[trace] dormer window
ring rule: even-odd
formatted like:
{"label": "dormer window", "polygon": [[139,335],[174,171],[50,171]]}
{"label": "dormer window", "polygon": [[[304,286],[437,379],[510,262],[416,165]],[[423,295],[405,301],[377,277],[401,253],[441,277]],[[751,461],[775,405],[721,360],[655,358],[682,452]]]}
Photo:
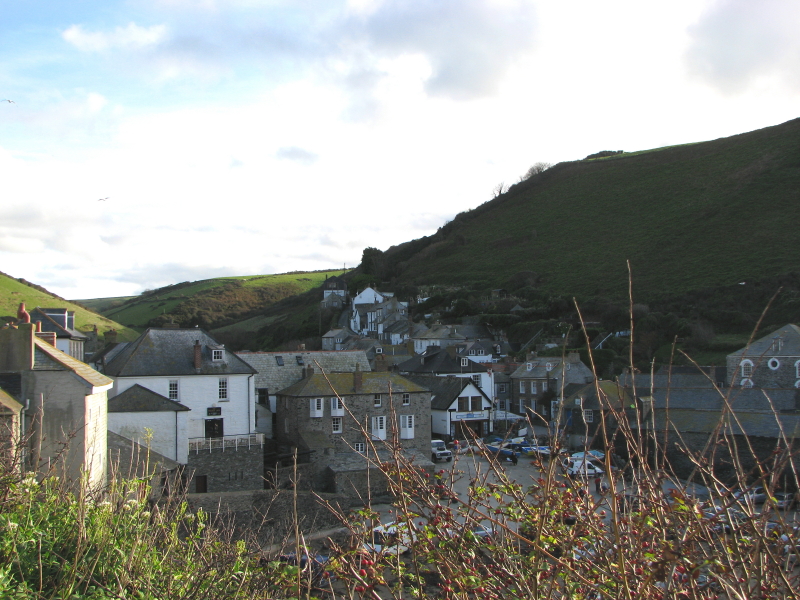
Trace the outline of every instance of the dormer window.
{"label": "dormer window", "polygon": [[526,370],[528,371],[532,371],[533,367],[533,363],[529,362],[526,365]]}
{"label": "dormer window", "polygon": [[753,365],[752,361],[745,359],[740,364],[741,376],[744,378],[751,378],[753,371]]}
{"label": "dormer window", "polygon": [[468,358],[461,358],[461,366],[464,367],[468,366],[469,360]]}
{"label": "dormer window", "polygon": [[217,347],[211,349],[212,355],[212,362],[219,362],[223,361],[224,357],[224,351],[221,347]]}
{"label": "dormer window", "polygon": [[752,388],[753,386],[753,382],[752,380],[748,378],[744,378],[741,382],[741,387],[744,388]]}
{"label": "dormer window", "polygon": [[782,338],[778,337],[774,337],[772,343],[771,348],[771,352],[776,353],[776,352],[780,352],[782,348]]}
{"label": "dormer window", "polygon": [[277,366],[284,366],[284,361],[282,356],[276,356],[275,358]]}
{"label": "dormer window", "polygon": [[376,347],[375,349],[375,353],[377,354],[381,354],[383,353],[383,349],[380,347]]}
{"label": "dormer window", "polygon": [[296,359],[297,365],[302,366],[304,366],[304,361],[302,356],[296,356]]}

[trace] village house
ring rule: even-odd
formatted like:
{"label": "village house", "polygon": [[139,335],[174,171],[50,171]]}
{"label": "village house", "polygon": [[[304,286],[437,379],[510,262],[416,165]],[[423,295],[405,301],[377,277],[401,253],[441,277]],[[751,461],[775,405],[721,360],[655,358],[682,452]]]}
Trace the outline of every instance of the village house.
{"label": "village house", "polygon": [[322,351],[336,351],[344,349],[344,345],[356,335],[347,328],[341,327],[343,328],[335,328],[330,330],[322,336]]}
{"label": "village house", "polygon": [[341,309],[348,303],[348,290],[346,282],[340,276],[333,276],[326,279],[322,286],[323,292],[323,299],[321,304],[325,308],[330,308]]}
{"label": "village house", "polygon": [[465,356],[457,356],[455,347],[441,348],[434,346],[429,346],[423,354],[414,356],[396,366],[399,373],[403,375],[423,375],[428,374],[442,377],[451,376],[471,379],[475,385],[489,395],[493,394],[494,388],[494,373],[490,365],[478,363]]}
{"label": "village house", "polygon": [[[37,332],[37,324],[30,323],[28,313],[21,307],[21,323],[17,326],[7,326],[0,330],[0,395],[7,399],[3,404],[7,411],[20,416],[16,419],[11,415],[12,427],[19,427],[21,435],[29,439],[27,468],[64,476],[75,485],[82,481],[88,488],[98,488],[106,483],[107,463],[107,408],[108,392],[114,382],[81,361],[55,347],[56,332]],[[17,405],[23,407],[17,412]]]}
{"label": "village house", "polygon": [[257,432],[254,380],[255,370],[201,329],[165,327],[148,329],[104,364],[104,373],[114,378],[112,397],[109,401],[109,430],[143,445],[147,445],[160,454],[185,466],[190,491],[199,493],[263,488],[263,453],[264,435]]}
{"label": "village house", "polygon": [[364,372],[360,368],[350,373],[333,373],[324,375],[309,368],[304,379],[278,392],[276,437],[279,443],[297,448],[299,455],[307,457],[313,467],[310,484],[313,489],[356,496],[365,490],[368,460],[386,460],[389,456],[386,445],[399,444],[408,458],[426,464],[430,453],[431,427],[431,395],[427,389],[399,375],[385,372]]}
{"label": "village house", "polygon": [[512,399],[510,410],[527,418],[530,410],[545,418],[552,419],[553,409],[557,407],[557,396],[561,394],[562,387],[572,383],[588,384],[594,381],[594,376],[589,368],[581,362],[578,352],[571,352],[564,360],[560,357],[539,357],[529,354],[525,362],[510,374]]}
{"label": "village house", "polygon": [[301,350],[293,352],[257,352],[243,351],[235,354],[255,370],[255,392],[256,396],[257,430],[272,439],[276,418],[277,392],[302,380],[307,376],[309,367],[316,372],[331,373],[354,372],[358,367],[363,371],[371,371],[369,360],[363,351],[312,351]]}
{"label": "village house", "polygon": [[466,440],[486,437],[494,431],[492,399],[470,379],[454,377],[440,377],[433,375],[410,375],[406,378],[431,391],[431,434],[448,442],[455,439]]}
{"label": "village house", "polygon": [[43,308],[37,307],[30,311],[30,318],[32,323],[39,324],[39,331],[55,333],[56,339],[55,347],[80,361],[85,361],[84,348],[88,337],[75,328],[75,312],[64,308]]}

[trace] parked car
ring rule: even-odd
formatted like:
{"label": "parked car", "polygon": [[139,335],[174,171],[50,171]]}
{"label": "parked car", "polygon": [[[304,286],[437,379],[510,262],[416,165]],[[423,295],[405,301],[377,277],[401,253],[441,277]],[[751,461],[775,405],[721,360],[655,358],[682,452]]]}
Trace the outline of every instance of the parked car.
{"label": "parked car", "polygon": [[[335,574],[327,570],[326,566],[329,561],[329,557],[321,554],[317,554],[310,556],[307,552],[303,552],[300,557],[299,566],[301,571],[306,572],[309,567],[311,570],[312,583],[318,584],[323,580],[331,580],[335,578]],[[276,560],[292,565],[298,566],[297,554],[294,552],[279,555]]]}
{"label": "parked car", "polygon": [[603,476],[605,474],[604,470],[595,463],[590,460],[569,458],[562,461],[562,466],[568,476],[591,477]]}
{"label": "parked car", "polygon": [[739,502],[754,504],[764,503],[767,499],[768,495],[764,487],[754,487],[734,492],[734,498]]}
{"label": "parked car", "polygon": [[431,461],[435,463],[441,460],[451,461],[453,455],[451,451],[447,449],[444,441],[437,439],[431,439]]}
{"label": "parked car", "polygon": [[379,525],[372,530],[371,541],[365,542],[362,548],[367,551],[382,554],[404,554],[409,551],[410,547],[416,539],[414,532],[410,530],[409,524],[404,522],[394,522],[386,524]]}
{"label": "parked car", "polygon": [[590,459],[604,460],[605,455],[602,451],[596,450],[590,450],[587,452],[576,452],[571,455],[572,458],[584,458],[587,454]]}
{"label": "parked car", "polygon": [[797,496],[795,493],[787,492],[776,492],[773,496],[775,502],[775,506],[779,509],[791,509],[795,507],[797,503]]}

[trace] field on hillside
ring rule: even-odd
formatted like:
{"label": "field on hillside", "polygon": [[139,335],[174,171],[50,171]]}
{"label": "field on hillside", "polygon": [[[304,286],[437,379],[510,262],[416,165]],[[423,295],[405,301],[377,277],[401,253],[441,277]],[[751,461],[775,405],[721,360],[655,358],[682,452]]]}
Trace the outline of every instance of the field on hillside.
{"label": "field on hillside", "polygon": [[257,319],[244,327],[263,326],[266,322],[258,321],[258,312],[280,300],[321,286],[327,277],[341,274],[341,268],[337,270],[218,278],[178,284],[146,292],[114,306],[110,304],[103,314],[131,327],[142,328],[155,324],[162,324],[172,319],[183,326],[199,325],[214,330],[227,327],[240,328],[237,324],[244,320]]}
{"label": "field on hillside", "polygon": [[16,317],[18,307],[20,302],[24,302],[28,310],[38,306],[44,308],[65,307],[75,311],[76,327],[81,330],[89,330],[96,324],[101,334],[110,329],[118,330],[119,340],[133,340],[139,334],[135,331],[127,328],[108,318],[90,311],[83,307],[57,297],[47,292],[30,286],[4,274],[0,274],[0,320],[5,321]]}
{"label": "field on hillside", "polygon": [[800,220],[800,118],[778,126],[713,141],[560,164],[515,186],[499,197],[457,217],[432,236],[389,249],[384,254],[383,280],[407,284],[454,283],[486,288],[503,286],[514,273],[531,272],[538,288],[566,295],[624,297],[627,293],[627,260],[631,261],[635,294],[640,298],[667,291],[671,293],[732,284],[797,271],[800,230],[794,224]]}

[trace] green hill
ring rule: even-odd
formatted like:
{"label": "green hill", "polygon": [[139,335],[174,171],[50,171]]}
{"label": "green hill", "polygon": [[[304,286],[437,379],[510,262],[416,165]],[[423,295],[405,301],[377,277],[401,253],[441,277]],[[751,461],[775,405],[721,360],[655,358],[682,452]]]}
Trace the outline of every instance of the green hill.
{"label": "green hill", "polygon": [[320,286],[329,276],[342,274],[341,268],[337,270],[218,278],[177,284],[146,292],[139,296],[126,298],[83,300],[84,305],[100,307],[105,315],[133,328],[143,328],[149,326],[159,326],[172,321],[184,326],[198,325],[209,330],[229,333],[243,329],[251,331],[269,322],[261,317],[264,310],[282,299],[297,295]]}
{"label": "green hill", "polygon": [[620,297],[627,295],[627,260],[631,260],[635,294],[642,300],[665,293],[681,293],[792,273],[800,264],[800,118],[777,126],[718,140],[559,164],[513,187],[507,192],[473,210],[459,214],[435,234],[388,249],[359,270],[398,285],[457,284],[486,289],[505,286],[516,273],[540,290],[566,295]]}
{"label": "green hill", "polygon": [[43,307],[64,307],[75,311],[76,327],[82,331],[90,331],[96,325],[100,334],[111,329],[117,330],[120,341],[133,340],[139,334],[133,330],[121,325],[117,322],[89,310],[83,306],[66,300],[49,292],[41,287],[21,279],[17,279],[0,272],[0,321],[5,322],[16,318],[18,306],[23,301],[29,310],[37,306]]}

